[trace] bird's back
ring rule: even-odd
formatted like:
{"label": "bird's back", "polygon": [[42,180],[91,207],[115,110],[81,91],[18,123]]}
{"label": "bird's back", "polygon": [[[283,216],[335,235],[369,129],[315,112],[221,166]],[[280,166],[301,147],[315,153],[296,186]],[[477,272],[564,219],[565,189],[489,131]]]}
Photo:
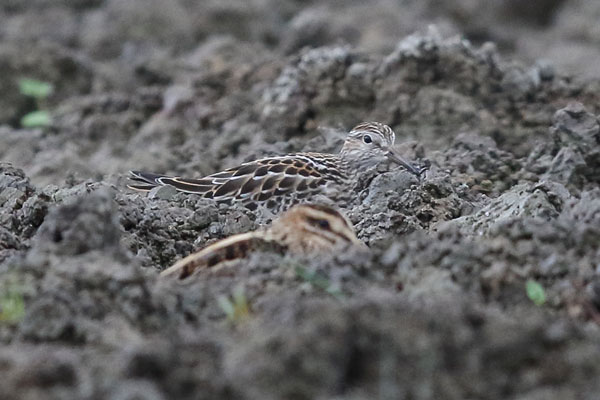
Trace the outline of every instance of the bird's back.
{"label": "bird's back", "polygon": [[264,207],[275,213],[282,211],[295,204],[307,202],[319,195],[334,197],[337,191],[342,191],[347,184],[348,179],[337,155],[314,153],[300,153],[283,156],[265,158],[253,161],[198,179],[192,179],[135,171],[131,171],[133,183],[128,186],[135,190],[148,191],[157,186],[164,185],[171,185],[181,192],[197,194],[203,197],[225,203],[240,202],[251,211]]}
{"label": "bird's back", "polygon": [[246,233],[235,235],[217,242],[204,248],[198,252],[191,254],[175,263],[175,264],[161,272],[161,277],[170,278],[184,279],[190,276],[200,269],[213,268],[225,262],[246,258],[253,252],[259,250],[274,250],[281,253],[285,251],[284,247],[264,236],[264,232],[260,231]]}

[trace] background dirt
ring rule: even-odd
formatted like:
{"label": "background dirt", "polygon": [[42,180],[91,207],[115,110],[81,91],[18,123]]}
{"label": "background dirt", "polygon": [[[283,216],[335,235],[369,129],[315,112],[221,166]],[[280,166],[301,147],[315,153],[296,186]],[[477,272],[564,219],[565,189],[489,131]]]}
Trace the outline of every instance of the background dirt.
{"label": "background dirt", "polygon": [[[480,1],[340,1],[258,0],[230,1],[7,0],[0,2],[0,178],[0,398],[47,399],[216,399],[597,399],[600,392],[600,60],[600,3],[593,0]],[[305,150],[337,152],[348,128],[365,119],[391,124],[406,157],[431,161],[431,169],[421,183],[403,171],[385,171],[365,183],[348,215],[373,254],[341,254],[322,259],[303,259],[260,253],[182,286],[157,280],[157,273],[177,259],[219,238],[253,229],[264,222],[248,211],[162,190],[147,198],[125,189],[127,170],[136,169],[199,176],[263,155]],[[53,83],[54,93],[39,105],[20,93],[17,83],[22,76]],[[43,129],[20,129],[20,117],[40,107],[52,112],[52,125]],[[221,303],[236,296],[250,315],[228,318]],[[526,282],[537,282],[544,289],[545,303],[537,306],[527,295]]]}

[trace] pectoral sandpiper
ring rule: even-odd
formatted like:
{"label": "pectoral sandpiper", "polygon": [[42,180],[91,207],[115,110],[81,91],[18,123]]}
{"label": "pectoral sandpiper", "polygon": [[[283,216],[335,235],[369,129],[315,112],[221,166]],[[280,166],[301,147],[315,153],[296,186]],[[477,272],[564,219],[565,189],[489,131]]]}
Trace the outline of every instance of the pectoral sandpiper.
{"label": "pectoral sandpiper", "polygon": [[146,191],[161,185],[171,185],[181,192],[198,194],[206,198],[228,203],[239,202],[250,210],[267,209],[274,214],[284,211],[294,204],[321,201],[323,196],[338,205],[343,207],[349,199],[361,173],[373,168],[386,159],[401,165],[416,176],[420,176],[424,169],[416,167],[404,160],[394,148],[395,134],[389,126],[376,122],[366,122],[358,125],[350,131],[339,154],[331,154],[310,152],[263,158],[198,179],[192,179],[162,175],[137,171],[131,171],[133,183],[128,186],[132,189]]}
{"label": "pectoral sandpiper", "polygon": [[366,250],[367,246],[358,240],[350,222],[339,212],[329,206],[312,204],[295,205],[278,218],[274,220],[270,227],[242,234],[235,235],[212,244],[207,247],[180,260],[161,273],[161,277],[184,279],[204,268],[214,268],[227,261],[245,258],[253,251],[262,250],[270,250],[282,253],[289,253],[301,255],[311,255],[338,250],[351,246]]}

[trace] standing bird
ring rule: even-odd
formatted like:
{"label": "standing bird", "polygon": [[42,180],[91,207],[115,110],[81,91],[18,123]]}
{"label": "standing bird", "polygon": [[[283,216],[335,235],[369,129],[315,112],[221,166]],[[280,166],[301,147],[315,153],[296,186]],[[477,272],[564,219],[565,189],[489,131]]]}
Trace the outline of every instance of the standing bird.
{"label": "standing bird", "polygon": [[172,266],[161,272],[160,277],[184,279],[190,276],[200,269],[209,268],[214,268],[223,262],[247,257],[251,252],[259,250],[271,250],[283,254],[288,252],[296,255],[319,254],[340,250],[351,245],[361,249],[367,249],[366,245],[359,241],[350,222],[339,212],[329,206],[313,204],[304,204],[292,207],[273,222],[270,227],[242,234],[235,235],[217,242],[178,261]]}
{"label": "standing bird", "polygon": [[295,204],[314,201],[323,196],[341,206],[345,205],[358,181],[358,176],[387,159],[401,165],[419,178],[424,170],[416,167],[404,160],[394,148],[395,134],[389,126],[376,122],[366,122],[358,125],[350,131],[339,154],[333,154],[310,152],[264,158],[253,161],[198,179],[183,178],[136,171],[131,171],[133,183],[128,187],[135,190],[148,191],[159,185],[171,185],[181,192],[198,194],[204,197],[225,203],[240,202],[249,210],[266,209],[275,214],[285,210]]}

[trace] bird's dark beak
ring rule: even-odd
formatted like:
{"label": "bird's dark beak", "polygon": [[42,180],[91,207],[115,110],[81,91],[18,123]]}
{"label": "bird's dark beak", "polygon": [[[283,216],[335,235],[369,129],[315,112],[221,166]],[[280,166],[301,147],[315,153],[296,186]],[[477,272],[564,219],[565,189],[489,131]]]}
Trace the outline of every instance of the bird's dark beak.
{"label": "bird's dark beak", "polygon": [[410,172],[418,177],[422,176],[421,175],[422,171],[423,170],[416,167],[408,162],[394,149],[391,146],[386,154],[389,159],[397,164],[401,165],[407,169]]}

